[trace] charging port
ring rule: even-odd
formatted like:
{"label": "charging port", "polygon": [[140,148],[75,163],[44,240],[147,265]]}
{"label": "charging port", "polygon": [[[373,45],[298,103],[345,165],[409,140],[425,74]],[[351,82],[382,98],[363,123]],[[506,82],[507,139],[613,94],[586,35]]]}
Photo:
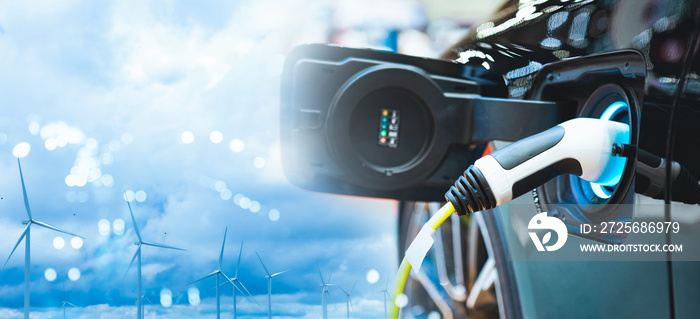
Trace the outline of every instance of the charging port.
{"label": "charging port", "polygon": [[[631,117],[628,100],[622,88],[614,84],[608,84],[602,86],[596,90],[585,103],[580,115],[586,117],[599,118],[605,120],[613,121],[631,125]],[[596,206],[608,203],[615,192],[625,169],[625,160],[621,158],[617,162],[612,164],[605,172],[606,176],[603,182],[597,183],[589,182],[575,176],[570,176],[570,184],[572,196],[575,203],[582,206],[592,205]],[[626,141],[629,142],[629,136]]]}
{"label": "charging port", "polygon": [[[542,100],[569,100],[578,103],[577,117],[595,118],[623,123],[629,125],[629,136],[621,138],[631,145],[636,145],[638,140],[639,111],[644,93],[645,65],[643,57],[637,52],[622,51],[557,62],[548,65],[541,70],[534,82],[532,90],[528,98]],[[536,206],[563,221],[572,234],[605,243],[622,243],[626,238],[626,234],[581,234],[580,228],[583,224],[606,221],[622,222],[631,220],[633,213],[629,206],[620,204],[634,204],[635,159],[619,157],[619,162],[606,168],[605,177],[592,183],[573,175],[560,176],[546,183],[537,189],[534,194]]]}

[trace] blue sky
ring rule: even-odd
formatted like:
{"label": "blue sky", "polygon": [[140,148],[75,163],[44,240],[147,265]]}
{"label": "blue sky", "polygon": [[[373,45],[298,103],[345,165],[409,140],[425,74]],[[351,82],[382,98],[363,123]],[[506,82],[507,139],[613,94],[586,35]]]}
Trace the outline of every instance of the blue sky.
{"label": "blue sky", "polygon": [[[215,269],[225,226],[229,227],[223,271],[233,273],[240,243],[245,240],[239,277],[262,306],[240,299],[238,313],[252,319],[266,317],[266,279],[254,251],[258,251],[271,271],[291,270],[273,281],[273,312],[281,317],[320,318],[320,288],[316,260],[326,276],[333,270],[332,282],[347,289],[358,280],[352,301],[358,318],[383,317],[382,290],[388,275],[396,270],[396,202],[306,192],[290,184],[282,173],[279,150],[279,78],[285,53],[299,43],[324,41],[329,21],[329,6],[321,1],[204,1],[195,5],[185,1],[56,2],[30,1],[0,3],[0,219],[0,257],[3,263],[23,230],[24,208],[14,147],[23,142],[32,147],[21,163],[34,218],[86,237],[81,245],[71,243],[72,238],[38,227],[32,227],[32,313],[37,318],[54,318],[64,297],[80,308],[67,310],[71,318],[122,318],[135,316],[136,278],[134,269],[126,273],[137,240],[122,192],[126,189],[144,240],[185,248],[185,252],[143,247],[144,290],[153,304],[146,307],[147,318],[211,318],[214,310],[213,280],[196,284],[202,303],[193,307],[188,298],[188,283]],[[24,246],[22,242],[0,276],[0,318],[16,318],[22,313]],[[344,294],[333,288],[331,294],[338,307],[329,306],[331,318],[345,317]],[[224,318],[231,317],[231,291],[226,287],[223,300]],[[172,292],[173,306],[161,305],[161,292]],[[80,274],[76,281],[69,279],[68,272],[75,267]],[[374,270],[380,274],[373,284],[366,279]],[[54,270],[57,278],[50,282],[49,268]]]}

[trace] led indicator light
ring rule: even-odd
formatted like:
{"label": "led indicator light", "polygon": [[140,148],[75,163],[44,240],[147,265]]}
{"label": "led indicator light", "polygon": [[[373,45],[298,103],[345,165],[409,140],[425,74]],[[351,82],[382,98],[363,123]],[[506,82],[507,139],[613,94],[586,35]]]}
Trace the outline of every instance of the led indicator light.
{"label": "led indicator light", "polygon": [[398,135],[400,120],[400,113],[398,110],[388,109],[380,109],[380,121],[379,126],[380,130],[377,138],[377,144],[382,147],[386,147],[394,149],[398,147]]}

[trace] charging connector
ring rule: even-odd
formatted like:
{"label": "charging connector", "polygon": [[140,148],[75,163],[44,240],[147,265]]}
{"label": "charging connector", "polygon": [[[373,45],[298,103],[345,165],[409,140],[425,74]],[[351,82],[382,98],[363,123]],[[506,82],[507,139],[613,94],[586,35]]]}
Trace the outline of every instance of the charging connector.
{"label": "charging connector", "polygon": [[629,126],[623,123],[589,118],[578,118],[570,120],[543,132],[521,140],[491,154],[483,157],[470,166],[444,196],[452,204],[459,215],[490,209],[507,202],[546,182],[552,178],[564,174],[572,174],[599,185],[614,185],[619,182],[627,159],[612,155],[612,145],[629,142]]}
{"label": "charging connector", "polygon": [[479,159],[464,172],[446,194],[447,203],[436,213],[430,219],[407,249],[398,271],[389,314],[389,318],[398,318],[399,308],[395,302],[396,297],[403,293],[405,283],[412,268],[419,269],[433,242],[432,236],[437,228],[454,212],[460,215],[494,208],[515,198],[561,174],[574,174],[585,180],[603,185],[613,185],[619,182],[627,159],[613,154],[613,144],[626,144],[629,140],[629,126],[623,123],[591,118],[576,118],[560,124],[550,129],[514,143]]}

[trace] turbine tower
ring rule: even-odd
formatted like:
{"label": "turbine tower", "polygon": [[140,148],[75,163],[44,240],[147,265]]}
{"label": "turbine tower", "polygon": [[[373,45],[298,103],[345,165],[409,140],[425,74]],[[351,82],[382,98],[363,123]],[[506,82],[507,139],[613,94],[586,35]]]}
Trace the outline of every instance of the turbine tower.
{"label": "turbine tower", "polygon": [[389,318],[388,317],[387,300],[387,296],[389,296],[391,300],[391,296],[388,291],[388,284],[389,278],[387,275],[387,279],[385,285],[385,289],[380,291],[381,292],[383,292],[384,299],[384,303],[385,317]]}
{"label": "turbine tower", "polygon": [[257,252],[256,250],[256,254],[260,261],[267,275],[266,277],[268,280],[268,315],[269,319],[271,319],[272,318],[271,313],[271,282],[273,277],[280,275],[290,270],[287,270],[273,274],[270,274],[261,258]]}
{"label": "turbine tower", "polygon": [[18,164],[21,181],[24,202],[28,220],[21,222],[26,225],[26,226],[3,266],[3,271],[7,264],[20,243],[25,238],[25,268],[24,277],[25,281],[24,298],[24,318],[29,319],[30,305],[30,232],[31,225],[36,225],[42,227],[72,236],[79,237],[84,239],[84,237],[76,235],[45,223],[34,219],[31,213],[24,181],[19,158],[18,159]]}
{"label": "turbine tower", "polygon": [[[342,288],[343,287],[339,287],[343,292],[346,296],[346,305],[347,319],[350,319],[350,309],[352,306],[351,302],[351,298],[350,296],[355,287],[357,283],[357,280],[353,285],[349,292]],[[353,311],[354,313],[354,308]]]}
{"label": "turbine tower", "polygon": [[137,319],[143,319],[142,294],[142,265],[141,250],[142,246],[150,246],[175,250],[186,251],[185,249],[174,247],[156,243],[146,242],[143,241],[141,235],[128,199],[125,192],[125,196],[133,224],[135,232],[139,240],[133,244],[138,246],[138,247],[130,263],[127,273],[133,264],[134,260],[138,258],[138,264],[137,275],[138,279],[137,290]]}
{"label": "turbine tower", "polygon": [[322,273],[318,264],[318,262],[316,262],[322,284],[321,285],[322,290],[321,291],[322,296],[321,297],[322,303],[322,307],[323,319],[327,319],[328,318],[327,311],[327,307],[326,294],[330,300],[331,298],[331,302],[334,303],[332,299],[328,290],[328,286],[333,286],[330,282],[332,274],[332,269],[329,274],[328,283],[325,282],[323,278]]}

